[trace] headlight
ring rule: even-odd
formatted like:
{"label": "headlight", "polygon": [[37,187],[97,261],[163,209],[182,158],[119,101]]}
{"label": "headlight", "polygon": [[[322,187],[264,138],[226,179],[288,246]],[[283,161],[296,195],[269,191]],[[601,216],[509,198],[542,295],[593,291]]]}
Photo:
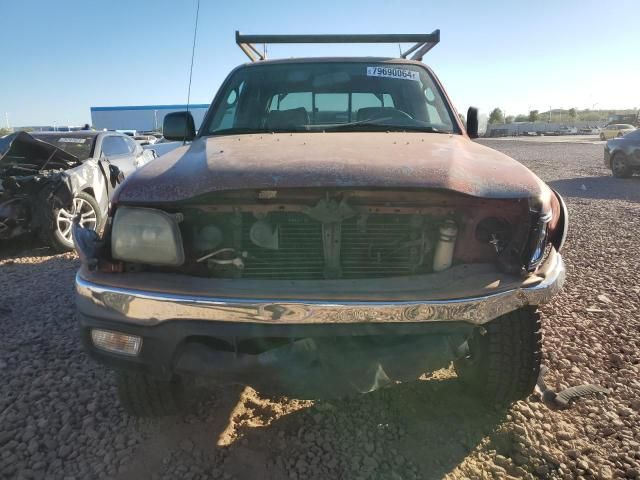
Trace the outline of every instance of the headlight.
{"label": "headlight", "polygon": [[568,232],[569,216],[567,207],[561,195],[554,190],[553,191],[558,202],[559,217],[554,229],[549,232],[549,242],[555,247],[556,251],[560,252],[566,240]]}
{"label": "headlight", "polygon": [[528,271],[534,271],[543,259],[547,242],[548,228],[548,224],[552,218],[551,212],[537,215],[532,213],[532,217],[537,217],[532,223],[532,227],[530,231],[527,247],[525,250],[525,262]]}
{"label": "headlight", "polygon": [[116,210],[111,236],[112,258],[125,261],[158,265],[170,265],[175,266],[182,265],[184,261],[184,252],[180,232],[175,217],[162,211],[149,208],[121,207]]}

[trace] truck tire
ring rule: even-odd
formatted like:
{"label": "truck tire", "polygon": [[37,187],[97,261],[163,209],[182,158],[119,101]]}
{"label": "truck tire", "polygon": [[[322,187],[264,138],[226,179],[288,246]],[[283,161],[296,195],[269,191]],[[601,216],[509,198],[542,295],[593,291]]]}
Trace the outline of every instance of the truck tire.
{"label": "truck tire", "polygon": [[67,209],[59,208],[55,208],[52,213],[53,223],[48,232],[48,242],[54,250],[61,253],[73,250],[74,246],[71,236],[71,224],[74,216],[79,213],[83,216],[82,225],[87,228],[98,230],[102,227],[103,221],[103,215],[97,202],[89,193],[83,192],[79,192],[74,196],[72,206]]}
{"label": "truck tire", "polygon": [[177,378],[171,381],[160,381],[142,373],[137,373],[118,371],[116,375],[120,403],[128,414],[137,417],[160,417],[179,413],[184,408],[184,388],[181,380]]}
{"label": "truck tire", "polygon": [[532,393],[539,375],[541,359],[541,327],[539,314],[534,307],[524,307],[495,319],[484,326],[484,329],[477,329],[468,341],[468,353],[453,364],[459,378],[485,401],[489,404],[499,408],[504,407],[515,401],[525,398]]}

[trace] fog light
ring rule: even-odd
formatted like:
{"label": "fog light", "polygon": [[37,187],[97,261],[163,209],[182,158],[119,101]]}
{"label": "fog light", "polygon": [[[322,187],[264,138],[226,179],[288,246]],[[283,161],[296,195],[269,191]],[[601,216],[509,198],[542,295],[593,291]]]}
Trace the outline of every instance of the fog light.
{"label": "fog light", "polygon": [[96,329],[92,329],[91,332],[92,342],[97,348],[111,352],[116,353],[133,356],[138,355],[142,342],[142,337],[111,331]]}

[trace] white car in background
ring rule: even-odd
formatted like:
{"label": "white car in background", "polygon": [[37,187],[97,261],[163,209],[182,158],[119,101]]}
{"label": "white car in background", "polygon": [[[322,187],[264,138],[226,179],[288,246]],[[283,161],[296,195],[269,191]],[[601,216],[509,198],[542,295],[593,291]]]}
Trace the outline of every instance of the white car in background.
{"label": "white car in background", "polygon": [[141,146],[152,145],[156,143],[158,139],[155,136],[151,135],[142,135],[140,134],[133,137],[136,142]]}
{"label": "white car in background", "polygon": [[634,126],[629,124],[609,124],[603,128],[600,134],[600,140],[607,140],[612,138],[621,137],[630,132],[631,132],[637,129]]}
{"label": "white car in background", "polygon": [[143,144],[143,148],[152,152],[157,157],[161,156],[183,145],[183,142],[179,141],[169,141],[163,138],[158,139],[155,143],[144,145]]}
{"label": "white car in background", "polygon": [[601,128],[596,126],[592,127],[591,126],[587,126],[579,129],[579,133],[581,134],[588,135],[596,135],[600,134],[601,130]]}
{"label": "white car in background", "polygon": [[575,127],[570,127],[566,126],[562,125],[564,126],[559,127],[558,132],[559,135],[574,135],[578,134],[578,129]]}

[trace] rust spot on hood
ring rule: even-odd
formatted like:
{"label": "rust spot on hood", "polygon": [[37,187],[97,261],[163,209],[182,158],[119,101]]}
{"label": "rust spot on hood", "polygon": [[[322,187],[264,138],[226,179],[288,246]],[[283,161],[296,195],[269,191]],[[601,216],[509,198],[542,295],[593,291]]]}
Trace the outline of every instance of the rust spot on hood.
{"label": "rust spot on hood", "polygon": [[335,187],[340,188],[399,188],[444,189],[484,198],[539,198],[548,206],[551,191],[540,179],[520,163],[501,153],[473,142],[463,135],[405,132],[382,133],[352,132],[261,134],[197,138],[191,145],[179,148],[155,160],[133,174],[119,189],[117,202],[150,204],[184,201],[210,192],[244,189]]}

